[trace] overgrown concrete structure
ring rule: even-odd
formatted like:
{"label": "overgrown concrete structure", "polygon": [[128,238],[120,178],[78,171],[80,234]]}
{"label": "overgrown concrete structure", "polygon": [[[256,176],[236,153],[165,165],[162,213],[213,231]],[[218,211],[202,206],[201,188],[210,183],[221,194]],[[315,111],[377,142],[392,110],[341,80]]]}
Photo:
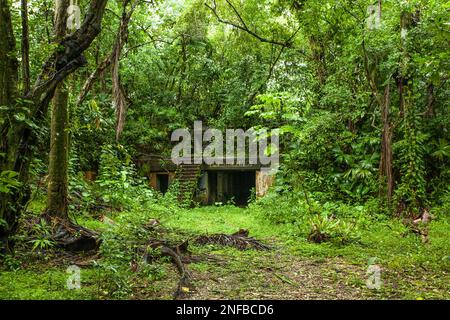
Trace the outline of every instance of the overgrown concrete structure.
{"label": "overgrown concrete structure", "polygon": [[265,170],[263,165],[259,164],[249,164],[249,160],[242,164],[227,164],[225,160],[223,164],[183,164],[177,165],[172,162],[170,158],[165,158],[161,156],[152,154],[142,154],[137,160],[138,167],[149,179],[150,185],[155,189],[163,193],[167,192],[169,187],[173,186],[179,190],[179,198],[186,200],[193,200],[201,204],[206,205],[218,203],[225,203],[231,201],[238,205],[246,205],[252,196],[260,197],[265,195],[272,184],[274,180],[274,175]]}

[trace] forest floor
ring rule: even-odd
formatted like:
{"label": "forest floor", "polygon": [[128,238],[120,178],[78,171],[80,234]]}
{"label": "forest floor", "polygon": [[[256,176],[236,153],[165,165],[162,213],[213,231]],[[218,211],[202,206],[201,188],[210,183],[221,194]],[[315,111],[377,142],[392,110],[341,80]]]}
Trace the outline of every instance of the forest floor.
{"label": "forest floor", "polygon": [[[230,247],[190,244],[189,249],[193,255],[211,257],[205,261],[189,263],[187,267],[192,275],[194,289],[189,292],[186,299],[450,299],[450,259],[447,244],[449,222],[441,223],[430,229],[430,242],[436,244],[439,248],[429,247],[433,244],[422,244],[419,237],[413,236],[403,237],[391,226],[376,231],[372,230],[362,243],[340,246],[325,243],[315,244],[293,236],[292,231],[284,226],[265,223],[248,209],[225,206],[187,209],[173,215],[158,217],[161,224],[177,233],[193,235],[221,233],[231,234],[242,228],[249,230],[251,236],[270,246],[271,250],[266,251],[252,250],[240,250]],[[31,263],[23,262],[19,269],[11,271],[1,271],[0,282],[0,299],[106,299],[110,298],[101,285],[102,279],[94,265],[100,256],[59,255],[55,257]],[[158,267],[159,276],[152,278],[133,277],[126,280],[133,289],[121,298],[134,299],[171,299],[179,279],[176,268],[168,261],[163,261]],[[66,269],[71,263],[81,267],[81,290],[67,290],[66,285],[68,276]],[[380,267],[380,288],[370,290],[367,285],[369,261]],[[87,219],[81,222],[90,227],[100,226],[101,222]]]}
{"label": "forest floor", "polygon": [[[197,233],[232,233],[242,228],[248,229],[252,236],[272,246],[272,251],[240,250],[214,246],[208,247],[195,247],[193,251],[201,254],[208,253],[218,257],[222,263],[196,263],[189,265],[196,283],[197,291],[189,298],[198,299],[400,299],[450,298],[450,274],[447,261],[442,261],[443,269],[430,271],[424,264],[415,265],[404,259],[408,252],[404,252],[396,260],[394,255],[404,250],[411,250],[401,241],[397,241],[397,247],[388,251],[385,246],[368,242],[356,245],[338,246],[324,243],[314,244],[300,238],[296,239],[290,234],[291,230],[279,225],[266,224],[249,210],[235,207],[207,207],[193,210],[162,220],[163,224],[177,228],[182,226],[190,232]],[[369,268],[369,260],[377,263],[377,259],[381,261],[380,268],[380,288],[368,289],[367,282],[371,283]],[[393,241],[387,246],[396,245],[394,239],[381,239],[381,242]],[[420,239],[410,238],[409,240],[420,244]],[[438,230],[430,236],[441,236]],[[414,249],[409,254],[414,255]],[[386,255],[392,257],[384,259]]]}

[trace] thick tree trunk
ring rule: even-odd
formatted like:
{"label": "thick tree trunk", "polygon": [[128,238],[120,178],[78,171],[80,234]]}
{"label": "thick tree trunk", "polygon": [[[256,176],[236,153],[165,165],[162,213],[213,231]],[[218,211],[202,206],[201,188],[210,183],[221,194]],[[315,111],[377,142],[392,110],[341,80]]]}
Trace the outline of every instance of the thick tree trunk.
{"label": "thick tree trunk", "polygon": [[17,95],[18,68],[18,64],[15,53],[16,53],[15,40],[12,27],[11,18],[8,2],[7,0],[0,0],[0,105],[11,107]]}
{"label": "thick tree trunk", "polygon": [[[17,96],[18,70],[18,63],[16,58],[15,45],[15,40],[11,20],[10,8],[7,0],[0,0],[0,106],[5,106],[13,110]],[[0,193],[0,254],[10,250],[11,245],[8,242],[8,236],[15,231],[16,225],[15,214],[12,208],[14,201],[19,200],[20,194],[12,194]],[[7,170],[14,170],[15,162],[13,161],[17,155],[18,146],[10,147],[9,143],[15,138],[4,134],[9,132],[5,131],[7,118],[1,114],[0,123],[2,135],[0,145],[0,172]]]}
{"label": "thick tree trunk", "polygon": [[[47,194],[48,196],[46,213],[51,216],[67,217],[68,213],[68,151],[69,147],[68,130],[68,93],[65,81],[62,81],[56,88],[52,103],[51,116],[51,133],[49,163],[49,178]],[[55,37],[58,42],[62,40],[66,34],[67,24],[67,9],[69,5],[69,0],[57,0],[55,4]]]}

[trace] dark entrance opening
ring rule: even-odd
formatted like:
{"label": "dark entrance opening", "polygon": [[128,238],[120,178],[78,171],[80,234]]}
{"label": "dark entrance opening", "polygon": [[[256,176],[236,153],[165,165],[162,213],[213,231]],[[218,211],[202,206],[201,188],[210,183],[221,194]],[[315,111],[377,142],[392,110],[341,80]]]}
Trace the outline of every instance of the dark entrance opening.
{"label": "dark entrance opening", "polygon": [[255,171],[236,171],[208,171],[208,185],[209,187],[208,204],[213,204],[217,202],[227,203],[228,201],[233,200],[236,205],[243,206],[247,205],[248,201],[255,186],[256,175]]}
{"label": "dark entrance opening", "polygon": [[160,192],[164,194],[167,192],[169,184],[168,174],[157,174],[156,179],[157,177],[157,188]]}

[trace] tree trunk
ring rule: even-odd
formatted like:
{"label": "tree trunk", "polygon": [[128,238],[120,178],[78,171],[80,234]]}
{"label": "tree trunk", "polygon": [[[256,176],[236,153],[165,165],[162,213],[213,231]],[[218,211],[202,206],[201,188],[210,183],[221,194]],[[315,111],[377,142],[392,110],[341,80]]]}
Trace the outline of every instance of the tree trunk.
{"label": "tree trunk", "polygon": [[390,120],[390,85],[388,84],[385,89],[385,91],[381,111],[383,127],[382,132],[381,162],[380,163],[381,175],[386,178],[386,196],[389,204],[392,200],[394,184],[392,164],[392,130]]}
{"label": "tree trunk", "polygon": [[[18,63],[15,54],[15,40],[11,20],[10,8],[7,0],[0,0],[0,106],[6,106],[11,110],[13,110],[17,96],[18,68]],[[12,246],[8,241],[9,235],[15,231],[16,223],[15,214],[12,208],[14,201],[19,200],[12,194],[0,193],[0,254],[10,251]],[[14,170],[15,163],[10,159],[15,159],[17,148],[13,148],[9,147],[9,142],[15,137],[8,137],[5,133],[9,132],[4,130],[6,126],[7,117],[1,115],[0,119],[0,123],[2,135],[0,145],[0,172],[7,170]]]}
{"label": "tree trunk", "polygon": [[68,153],[69,145],[68,132],[67,128],[68,122],[68,92],[64,81],[57,88],[52,102],[51,117],[51,135],[50,144],[49,167],[49,173],[47,209],[47,213],[52,216],[67,217],[68,207]]}
{"label": "tree trunk", "polygon": [[18,63],[15,54],[16,47],[15,46],[15,40],[12,27],[10,11],[7,0],[0,0],[0,105],[11,107],[17,95],[18,67]]}
{"label": "tree trunk", "polygon": [[[46,213],[51,216],[67,217],[68,213],[68,151],[69,147],[68,142],[68,93],[65,81],[62,81],[56,88],[52,103],[51,116],[51,132],[49,162],[49,178],[47,194],[48,196]],[[58,42],[62,40],[66,34],[68,0],[56,0],[55,7],[55,37]]]}
{"label": "tree trunk", "polygon": [[23,94],[26,95],[30,92],[30,78],[29,55],[29,42],[28,21],[27,0],[21,0],[21,5],[22,37],[21,42],[22,64],[22,74]]}
{"label": "tree trunk", "polygon": [[385,180],[380,189],[380,196],[384,194],[389,204],[391,202],[394,190],[393,165],[393,158],[392,143],[393,131],[390,119],[390,84],[388,83],[384,89],[384,97],[381,96],[381,91],[382,89],[377,86],[376,73],[376,65],[374,66],[369,65],[369,60],[364,41],[362,43],[365,74],[373,95],[380,109],[382,126],[383,125],[381,137],[380,175],[380,179]]}

